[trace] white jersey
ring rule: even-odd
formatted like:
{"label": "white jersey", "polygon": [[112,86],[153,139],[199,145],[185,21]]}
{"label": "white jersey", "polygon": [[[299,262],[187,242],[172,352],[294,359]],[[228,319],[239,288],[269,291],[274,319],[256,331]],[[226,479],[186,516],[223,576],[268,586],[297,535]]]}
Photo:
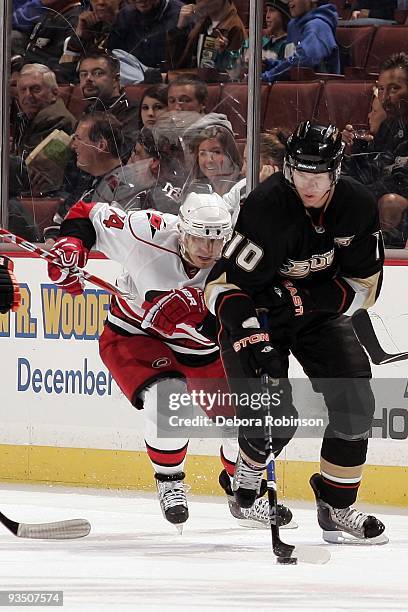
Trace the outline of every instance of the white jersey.
{"label": "white jersey", "polygon": [[[132,334],[147,334],[140,326],[145,310],[143,306],[144,301],[152,302],[153,298],[172,289],[192,287],[203,289],[210,269],[195,269],[191,277],[185,267],[179,251],[177,223],[178,217],[168,213],[163,213],[153,210],[127,212],[105,203],[95,203],[89,211],[89,218],[96,232],[95,248],[103,253],[109,258],[122,264],[124,268],[122,275],[117,279],[117,286],[132,295],[132,299],[112,297],[108,320],[110,325]],[[160,338],[173,350],[177,352],[200,355],[217,354],[218,347],[192,327],[186,324],[180,324],[171,338],[149,330],[148,334]]]}

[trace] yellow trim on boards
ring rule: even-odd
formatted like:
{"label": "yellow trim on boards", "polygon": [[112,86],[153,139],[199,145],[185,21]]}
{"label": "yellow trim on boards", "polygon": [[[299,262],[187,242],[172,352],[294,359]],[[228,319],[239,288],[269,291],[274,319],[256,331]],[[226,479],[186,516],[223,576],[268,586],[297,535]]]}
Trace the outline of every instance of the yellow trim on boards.
{"label": "yellow trim on boards", "polygon": [[[0,482],[48,483],[72,486],[154,490],[153,471],[146,453],[142,451],[129,451],[20,445],[0,445]],[[359,501],[396,506],[408,506],[408,467],[366,465],[364,472],[363,482],[359,495]],[[312,500],[312,495],[308,480],[311,474],[318,470],[318,464],[313,462],[295,461],[277,461],[277,478],[281,495],[289,499]],[[186,482],[191,485],[192,493],[207,495],[221,495],[222,491],[218,484],[218,475],[222,468],[219,458],[212,456],[190,455],[187,459],[185,470],[187,475]]]}

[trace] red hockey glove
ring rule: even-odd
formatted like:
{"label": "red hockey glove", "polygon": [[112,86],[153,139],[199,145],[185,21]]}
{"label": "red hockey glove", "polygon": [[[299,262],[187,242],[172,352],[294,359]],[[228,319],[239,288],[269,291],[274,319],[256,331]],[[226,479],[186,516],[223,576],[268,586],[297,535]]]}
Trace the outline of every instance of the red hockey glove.
{"label": "red hockey glove", "polygon": [[54,283],[73,295],[81,295],[83,290],[83,281],[77,276],[69,271],[76,267],[81,268],[85,266],[88,258],[89,250],[83,245],[82,240],[72,237],[62,237],[56,241],[50,252],[55,258],[55,263],[48,263],[48,273],[49,277]]}
{"label": "red hockey glove", "polygon": [[141,325],[143,329],[150,327],[159,332],[168,335],[172,335],[177,325],[183,323],[194,327],[202,321],[207,313],[207,309],[204,302],[203,290],[190,287],[182,289],[172,290],[164,295],[154,299],[153,303],[144,301],[143,306],[145,313]]}
{"label": "red hockey glove", "polygon": [[0,256],[0,313],[4,314],[10,310],[15,311],[17,310],[21,303],[21,295],[19,286],[13,272],[14,268],[14,262],[5,256]]}

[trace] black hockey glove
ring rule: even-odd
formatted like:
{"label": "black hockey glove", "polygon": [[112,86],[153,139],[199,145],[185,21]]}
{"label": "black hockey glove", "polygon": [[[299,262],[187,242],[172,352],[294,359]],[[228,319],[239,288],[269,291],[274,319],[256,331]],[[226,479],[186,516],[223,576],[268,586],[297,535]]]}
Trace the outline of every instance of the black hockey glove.
{"label": "black hockey glove", "polygon": [[269,342],[269,334],[267,330],[261,329],[252,300],[244,292],[233,291],[223,294],[218,298],[216,310],[220,327],[220,343],[228,378],[257,378],[262,374],[267,374],[274,379],[279,378],[281,370],[281,361],[278,353]]}
{"label": "black hockey glove", "polygon": [[8,258],[4,256],[0,256],[0,314],[4,314],[11,309],[14,311],[17,310],[21,302],[21,298],[20,289],[13,273],[14,267],[14,263]]}

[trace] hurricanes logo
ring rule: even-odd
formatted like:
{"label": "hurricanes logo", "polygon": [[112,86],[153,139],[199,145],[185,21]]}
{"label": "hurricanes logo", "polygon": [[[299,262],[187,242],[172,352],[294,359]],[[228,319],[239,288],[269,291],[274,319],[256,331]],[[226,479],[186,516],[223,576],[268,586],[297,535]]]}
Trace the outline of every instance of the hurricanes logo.
{"label": "hurricanes logo", "polygon": [[156,369],[163,368],[161,367],[166,367],[171,365],[171,361],[170,359],[166,357],[156,359],[153,363],[152,361],[152,367]]}

